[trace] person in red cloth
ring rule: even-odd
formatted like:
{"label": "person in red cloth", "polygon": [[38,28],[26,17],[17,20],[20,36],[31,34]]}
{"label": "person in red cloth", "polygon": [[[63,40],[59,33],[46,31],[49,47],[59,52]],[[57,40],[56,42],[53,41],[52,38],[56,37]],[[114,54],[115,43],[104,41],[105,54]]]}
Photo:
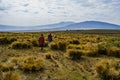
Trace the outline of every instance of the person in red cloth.
{"label": "person in red cloth", "polygon": [[42,33],[41,36],[39,38],[39,45],[41,48],[42,51],[45,43],[44,40],[44,37]]}

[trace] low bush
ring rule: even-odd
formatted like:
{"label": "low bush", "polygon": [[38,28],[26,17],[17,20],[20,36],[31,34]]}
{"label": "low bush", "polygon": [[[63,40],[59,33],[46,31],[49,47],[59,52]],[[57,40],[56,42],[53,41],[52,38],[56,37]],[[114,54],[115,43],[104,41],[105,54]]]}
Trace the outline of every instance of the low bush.
{"label": "low bush", "polygon": [[75,49],[76,45],[70,44],[67,46],[67,49]]}
{"label": "low bush", "polygon": [[98,52],[98,50],[94,50],[96,49],[92,50],[83,50],[83,54],[87,56],[95,57],[99,55]]}
{"label": "low bush", "polygon": [[2,37],[0,39],[0,43],[1,45],[10,44],[15,41],[17,41],[17,39],[16,38],[12,38]]}
{"label": "low bush", "polygon": [[120,41],[116,41],[112,44],[115,44],[113,45],[120,48]]}
{"label": "low bush", "polygon": [[103,60],[98,63],[97,64],[95,67],[95,69],[97,73],[100,77],[102,80],[120,80],[120,75],[119,77],[120,73],[120,64],[119,66],[120,62],[120,61],[109,61]]}
{"label": "low bush", "polygon": [[3,75],[3,79],[1,80],[21,80],[20,73],[16,72],[10,72],[12,71],[8,72],[4,72]]}
{"label": "low bush", "polygon": [[67,49],[84,49],[84,47],[80,45],[69,44],[67,47]]}
{"label": "low bush", "polygon": [[0,80],[3,80],[3,73],[4,72],[0,71]]}
{"label": "low bush", "polygon": [[53,58],[53,56],[52,55],[48,53],[48,54],[45,55],[46,59],[48,59],[52,60]]}
{"label": "low bush", "polygon": [[66,43],[64,42],[59,42],[55,43],[53,42],[51,43],[50,44],[50,48],[53,50],[58,50],[65,51],[66,49]]}
{"label": "low bush", "polygon": [[11,44],[11,48],[16,49],[28,49],[32,48],[32,44],[30,42],[26,41],[20,42],[21,41],[16,41]]}
{"label": "low bush", "polygon": [[79,40],[75,39],[74,39],[69,42],[72,44],[80,44]]}
{"label": "low bush", "polygon": [[32,42],[32,44],[34,47],[38,47],[39,45],[38,40],[34,38],[32,38],[28,40],[31,44]]}
{"label": "low bush", "polygon": [[96,44],[89,43],[85,45],[84,46],[84,55],[91,56],[98,56],[99,54],[97,53],[99,53],[98,49],[98,45]]}
{"label": "low bush", "polygon": [[9,57],[9,62],[16,64],[17,64],[17,63],[19,59],[19,57],[11,57],[10,59]]}
{"label": "low bush", "polygon": [[120,48],[116,47],[111,47],[107,49],[107,55],[109,56],[120,57]]}
{"label": "low bush", "polygon": [[58,42],[57,45],[59,50],[64,51],[66,50],[66,43],[64,42]]}
{"label": "low bush", "polygon": [[57,43],[51,42],[49,46],[50,46],[50,49],[54,50],[58,50],[58,46]]}
{"label": "low bush", "polygon": [[105,43],[101,43],[99,44],[98,45],[98,50],[99,54],[106,55],[107,55],[107,45],[106,47]]}
{"label": "low bush", "polygon": [[14,63],[10,63],[6,62],[4,63],[0,63],[0,70],[3,71],[9,71],[14,70],[15,63],[14,65]]}
{"label": "low bush", "polygon": [[44,65],[44,61],[41,59],[37,57],[32,56],[28,56],[26,57],[22,57],[18,62],[19,68],[25,71],[34,71],[41,70],[42,69]]}
{"label": "low bush", "polygon": [[84,53],[80,50],[71,49],[67,50],[67,54],[69,58],[73,60],[77,60],[80,59],[83,54]]}
{"label": "low bush", "polygon": [[48,47],[48,42],[45,41],[45,43],[44,47]]}

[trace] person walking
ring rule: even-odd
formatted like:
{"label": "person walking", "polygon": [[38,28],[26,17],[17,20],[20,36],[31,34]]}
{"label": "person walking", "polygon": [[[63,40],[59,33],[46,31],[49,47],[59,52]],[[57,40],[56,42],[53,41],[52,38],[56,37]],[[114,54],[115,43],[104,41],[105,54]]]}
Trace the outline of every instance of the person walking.
{"label": "person walking", "polygon": [[51,32],[48,36],[48,42],[49,44],[52,40],[52,36]]}
{"label": "person walking", "polygon": [[44,37],[42,33],[41,36],[39,38],[39,45],[41,48],[42,51],[45,44]]}

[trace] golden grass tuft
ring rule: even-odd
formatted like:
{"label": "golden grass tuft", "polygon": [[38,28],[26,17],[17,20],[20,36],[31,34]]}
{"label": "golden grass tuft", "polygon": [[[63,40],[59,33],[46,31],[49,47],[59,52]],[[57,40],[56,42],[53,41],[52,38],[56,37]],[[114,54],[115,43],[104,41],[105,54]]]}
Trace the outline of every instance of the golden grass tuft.
{"label": "golden grass tuft", "polygon": [[17,41],[17,39],[15,38],[4,37],[0,37],[0,45],[10,44],[15,41]]}
{"label": "golden grass tuft", "polygon": [[74,49],[68,49],[67,52],[68,57],[73,60],[79,60],[83,54],[84,53],[80,50]]}
{"label": "golden grass tuft", "polygon": [[72,44],[76,44],[76,45],[80,44],[79,40],[78,39],[74,39],[69,42]]}
{"label": "golden grass tuft", "polygon": [[32,44],[30,42],[26,41],[20,42],[22,41],[16,41],[12,43],[11,46],[12,49],[28,49],[32,48]]}
{"label": "golden grass tuft", "polygon": [[12,72],[11,71],[7,72],[4,72],[3,75],[3,79],[1,80],[22,80],[20,76],[20,73],[16,72]]}
{"label": "golden grass tuft", "polygon": [[38,47],[39,45],[38,40],[36,38],[32,38],[28,40],[31,44],[32,42],[32,44],[34,47]]}
{"label": "golden grass tuft", "polygon": [[51,44],[49,45],[52,50],[58,50],[65,51],[66,49],[67,44],[68,43],[64,42],[59,41],[59,42],[54,43],[56,42],[49,43]]}
{"label": "golden grass tuft", "polygon": [[18,62],[18,64],[20,68],[21,69],[25,71],[34,71],[41,70],[43,68],[44,64],[44,63],[43,59],[37,58],[39,57],[32,56],[28,56],[26,57],[21,57],[21,58]]}
{"label": "golden grass tuft", "polygon": [[58,48],[57,43],[53,42],[51,42],[49,46],[50,48],[50,49],[54,50],[58,50]]}
{"label": "golden grass tuft", "polygon": [[120,62],[120,61],[113,61],[115,60],[111,61],[112,60],[108,61],[109,60],[105,61],[107,60],[104,60],[100,61],[100,62],[96,64],[95,69],[97,73],[100,77],[102,80],[119,80],[120,78],[119,74],[120,76],[120,64],[119,66]]}
{"label": "golden grass tuft", "polygon": [[119,57],[120,59],[120,48],[116,47],[111,47],[107,49],[107,55],[110,56]]}
{"label": "golden grass tuft", "polygon": [[84,45],[84,50],[83,51],[84,55],[91,56],[98,56],[99,55],[98,46],[97,44],[90,43],[86,43],[88,44]]}
{"label": "golden grass tuft", "polygon": [[14,70],[15,64],[13,63],[6,62],[4,63],[0,63],[0,70],[3,71],[9,71]]}

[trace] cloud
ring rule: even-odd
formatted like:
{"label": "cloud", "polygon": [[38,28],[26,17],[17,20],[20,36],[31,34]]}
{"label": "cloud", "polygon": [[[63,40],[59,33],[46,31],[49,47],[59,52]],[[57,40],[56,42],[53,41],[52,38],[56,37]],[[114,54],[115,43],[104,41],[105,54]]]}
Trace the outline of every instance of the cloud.
{"label": "cloud", "polygon": [[20,10],[23,12],[28,13],[30,11],[26,10]]}
{"label": "cloud", "polygon": [[34,14],[39,14],[39,12],[34,12]]}
{"label": "cloud", "polygon": [[0,0],[0,14],[2,17],[2,18],[0,17],[0,24],[4,24],[19,25],[39,25],[46,24],[63,21],[73,21],[77,22],[89,20],[97,20],[109,22],[117,24],[120,24],[120,19],[119,15],[120,13],[119,8],[120,10],[120,1],[118,0]]}
{"label": "cloud", "polygon": [[27,4],[22,5],[25,7],[29,6],[29,4],[27,3]]}
{"label": "cloud", "polygon": [[9,9],[11,8],[9,4],[7,5],[1,1],[0,2],[0,11],[10,10]]}
{"label": "cloud", "polygon": [[0,10],[3,11],[7,9],[8,8],[2,7],[0,7]]}

